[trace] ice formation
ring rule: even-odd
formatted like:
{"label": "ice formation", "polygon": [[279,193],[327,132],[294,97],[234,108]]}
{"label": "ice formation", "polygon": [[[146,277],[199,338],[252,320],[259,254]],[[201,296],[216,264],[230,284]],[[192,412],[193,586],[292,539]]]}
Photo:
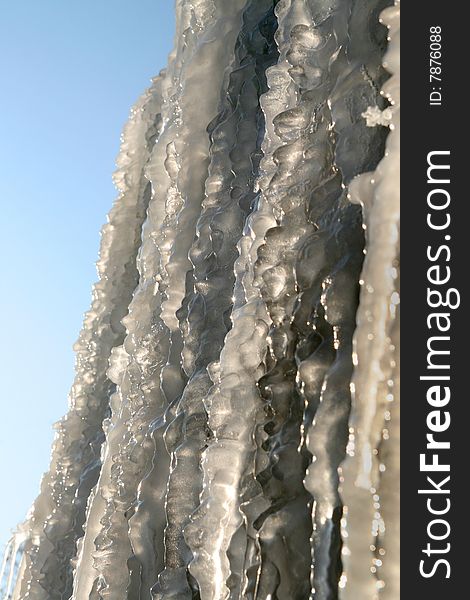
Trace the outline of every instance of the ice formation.
{"label": "ice formation", "polygon": [[66,416],[58,423],[50,467],[25,523],[6,551],[1,577],[6,600],[78,600],[309,600],[398,600],[399,504],[396,480],[399,467],[398,310],[399,5],[386,0],[177,0],[175,47],[164,70],[135,105],[123,134],[115,181],[120,193],[102,233],[97,285],[76,347],[77,367]]}

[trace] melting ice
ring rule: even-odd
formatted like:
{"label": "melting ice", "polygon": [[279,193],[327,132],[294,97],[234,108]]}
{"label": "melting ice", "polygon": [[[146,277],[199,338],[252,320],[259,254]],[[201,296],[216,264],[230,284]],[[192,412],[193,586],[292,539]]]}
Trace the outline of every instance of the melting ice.
{"label": "melting ice", "polygon": [[309,600],[398,600],[399,531],[399,446],[398,305],[399,5],[386,0],[177,0],[175,46],[166,67],[134,106],[124,131],[115,180],[119,195],[104,226],[93,300],[76,345],[76,376],[70,394],[70,410],[57,425],[50,466],[33,507],[5,552],[1,576],[5,600],[78,600]]}

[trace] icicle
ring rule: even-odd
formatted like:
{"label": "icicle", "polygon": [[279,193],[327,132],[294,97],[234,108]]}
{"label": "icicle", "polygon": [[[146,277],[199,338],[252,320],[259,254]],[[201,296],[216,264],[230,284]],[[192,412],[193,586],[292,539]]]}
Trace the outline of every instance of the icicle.
{"label": "icicle", "polygon": [[22,561],[22,557],[24,550],[24,543],[28,534],[25,523],[22,523],[17,529],[5,547],[0,574],[0,588],[1,600],[10,600],[18,598],[18,582],[21,578],[24,570],[24,561]]}
{"label": "icicle", "polygon": [[[229,324],[227,314],[231,311],[234,279],[233,270],[237,254],[236,245],[241,235],[246,216],[250,211],[254,200],[253,183],[259,164],[260,154],[258,129],[261,125],[262,115],[259,104],[259,96],[264,86],[264,69],[276,56],[271,27],[266,35],[261,33],[263,25],[273,19],[273,0],[256,0],[248,3],[243,16],[243,24],[235,46],[235,61],[222,94],[221,110],[208,129],[210,137],[210,160],[205,196],[196,228],[196,237],[189,254],[193,267],[187,282],[186,296],[177,314],[183,339],[183,367],[189,380],[182,396],[168,413],[169,424],[165,436],[166,445],[172,453],[172,466],[169,476],[166,510],[167,514],[167,527],[165,533],[166,565],[153,592],[156,598],[164,598],[185,571],[191,556],[183,536],[183,531],[197,505],[202,485],[202,471],[198,468],[207,440],[206,413],[203,400],[212,384],[209,373],[220,357],[220,353]],[[266,44],[271,44],[271,52],[266,50]],[[236,569],[232,576],[239,576]]]}
{"label": "icicle", "polygon": [[[398,142],[398,101],[396,82],[397,9],[382,13],[393,38],[384,62],[395,74],[387,83],[382,61],[387,36],[377,17],[389,0],[176,0],[176,41],[166,69],[134,108],[124,134],[115,181],[121,193],[104,229],[93,303],[77,345],[77,374],[70,398],[70,411],[58,425],[50,467],[26,524],[24,555],[17,569],[10,546],[1,573],[15,600],[168,600],[306,600],[333,600],[341,589],[346,598],[372,599],[380,584],[387,599],[396,600],[397,536],[397,499],[393,483],[398,467],[398,346],[396,281],[383,273],[396,267],[396,179],[393,173]],[[357,312],[353,414],[355,452],[338,471],[346,453],[353,367],[353,337]],[[368,253],[363,267],[364,233],[359,202],[363,203]],[[346,543],[344,574],[341,562],[341,522]],[[392,128],[383,160],[387,126]],[[339,485],[347,504],[344,516]],[[364,282],[358,311],[360,276]]]}
{"label": "icicle", "polygon": [[132,293],[137,283],[135,261],[141,238],[141,231],[149,196],[147,182],[143,179],[142,170],[148,156],[150,140],[158,132],[159,116],[160,81],[158,77],[149,91],[145,93],[132,110],[130,120],[124,130],[120,154],[117,160],[118,169],[114,179],[120,194],[103,229],[100,256],[97,266],[100,281],[94,286],[92,307],[85,317],[83,329],[74,348],[76,352],[76,377],[69,397],[70,411],[56,426],[56,437],[53,448],[50,469],[42,481],[41,492],[32,509],[28,523],[29,530],[23,559],[25,563],[20,592],[21,597],[58,599],[70,596],[72,572],[70,562],[74,555],[76,541],[83,534],[86,500],[97,479],[100,467],[99,453],[103,437],[102,423],[109,406],[109,399],[113,386],[106,375],[111,349],[123,342],[124,329],[120,322],[127,312]]}
{"label": "icicle", "polygon": [[[272,415],[265,426],[269,439],[261,441],[269,450],[269,465],[258,475],[269,503],[264,514],[257,515],[261,555],[257,593],[261,596],[304,597],[309,591],[308,573],[309,498],[302,486],[308,455],[301,444],[302,396],[308,387],[307,414],[303,427],[308,431],[307,449],[315,456],[306,478],[306,489],[314,495],[314,588],[318,598],[329,597],[335,590],[339,576],[339,520],[341,505],[338,494],[337,467],[344,453],[346,424],[349,410],[349,380],[351,369],[351,345],[362,244],[358,211],[348,206],[342,184],[379,157],[380,133],[370,133],[359,123],[366,98],[375,100],[378,94],[371,82],[380,80],[378,47],[360,31],[367,28],[367,20],[361,25],[364,7],[315,2],[308,7],[302,2],[293,0],[278,5],[280,26],[278,35],[283,44],[276,81],[285,86],[283,96],[291,102],[271,118],[276,136],[281,142],[274,153],[270,175],[260,186],[277,219],[277,226],[268,232],[265,243],[259,250],[254,273],[272,320],[269,341],[268,372],[258,383]],[[345,80],[355,108],[345,114]],[[351,34],[356,43],[348,41]],[[346,135],[350,145],[344,145]]]}
{"label": "icicle", "polygon": [[268,460],[258,475],[267,504],[262,511],[253,515],[259,530],[258,585],[255,593],[261,597],[306,597],[310,591],[309,578],[310,569],[309,540],[311,533],[310,504],[311,500],[302,483],[308,458],[305,450],[299,451],[303,403],[296,389],[295,349],[298,333],[292,325],[297,296],[296,263],[304,242],[316,231],[316,225],[308,219],[307,204],[311,193],[331,167],[329,131],[324,122],[316,119],[315,112],[322,103],[312,97],[312,91],[319,86],[322,76],[314,58],[317,50],[326,42],[314,29],[310,12],[305,3],[294,0],[278,5],[280,25],[278,40],[282,49],[276,73],[276,84],[288,89],[283,94],[287,101],[269,116],[279,143],[272,155],[273,168],[260,184],[263,194],[277,218],[277,226],[270,229],[258,253],[258,260],[255,267],[256,281],[266,302],[272,323],[268,337],[269,351],[267,372],[258,384],[267,407],[268,417],[265,421],[265,436],[258,439],[268,454]]}
{"label": "icicle", "polygon": [[398,561],[399,497],[396,484],[399,465],[399,417],[397,363],[397,325],[395,321],[399,297],[397,291],[399,220],[399,189],[397,185],[399,169],[399,3],[382,13],[382,20],[389,28],[390,43],[383,65],[394,75],[384,84],[382,93],[390,100],[392,117],[385,155],[373,173],[363,174],[353,181],[350,187],[351,201],[362,205],[366,227],[367,252],[361,277],[362,286],[354,340],[355,366],[353,381],[353,401],[347,459],[342,468],[343,475],[342,496],[347,507],[345,528],[346,540],[344,588],[341,598],[348,599],[379,597],[397,598],[399,593]]}
{"label": "icicle", "polygon": [[[166,148],[165,168],[170,182],[165,197],[160,197],[156,187],[148,213],[152,229],[144,232],[149,242],[150,264],[146,265],[145,240],[142,253],[141,281],[130,308],[130,317],[126,319],[128,333],[124,347],[130,358],[125,370],[117,380],[116,418],[112,420],[100,484],[106,502],[97,499],[90,509],[90,517],[103,526],[95,540],[97,577],[94,582],[101,597],[122,598],[127,590],[131,593],[140,578],[140,566],[136,565],[128,575],[125,568],[132,555],[131,540],[140,543],[132,528],[140,529],[139,516],[128,524],[131,528],[129,541],[127,523],[137,507],[139,482],[149,475],[154,466],[166,474],[169,464],[166,456],[152,457],[163,433],[162,425],[166,406],[165,377],[175,359],[173,346],[179,347],[176,313],[184,294],[185,274],[190,265],[187,255],[194,233],[195,221],[200,211],[207,168],[209,141],[206,131],[207,123],[216,116],[220,90],[227,68],[233,59],[233,48],[241,24],[240,19],[245,0],[215,5],[211,2],[182,5],[182,12],[187,8],[190,27],[183,46],[185,57],[179,77],[186,80],[184,88],[178,88],[172,98],[172,115],[165,125],[157,146]],[[108,553],[113,546],[116,559],[112,566],[109,562]],[[118,578],[115,574],[116,560],[123,561]],[[149,172],[152,183],[156,179],[151,158]],[[204,95],[204,104],[195,105],[194,98]],[[208,89],[205,83],[209,75],[214,86]],[[164,216],[158,206],[160,201],[166,206]],[[141,506],[146,500],[141,495],[139,502]],[[155,248],[160,259],[155,263]],[[178,51],[174,62],[178,66]]]}

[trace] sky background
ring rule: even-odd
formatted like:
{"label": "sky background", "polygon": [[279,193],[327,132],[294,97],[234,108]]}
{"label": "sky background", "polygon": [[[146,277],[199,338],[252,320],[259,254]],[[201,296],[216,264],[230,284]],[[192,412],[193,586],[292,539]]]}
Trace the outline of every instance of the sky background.
{"label": "sky background", "polygon": [[53,435],[52,425],[67,411],[67,395],[74,376],[74,357],[72,349],[91,299],[91,287],[97,277],[94,264],[98,254],[100,229],[116,195],[112,180],[121,131],[133,103],[149,84],[150,78],[165,66],[173,41],[175,0],[0,0],[0,253],[1,261],[0,314],[2,329],[0,348],[0,550],[4,546],[17,523],[22,521],[38,491],[42,473],[47,469]]}

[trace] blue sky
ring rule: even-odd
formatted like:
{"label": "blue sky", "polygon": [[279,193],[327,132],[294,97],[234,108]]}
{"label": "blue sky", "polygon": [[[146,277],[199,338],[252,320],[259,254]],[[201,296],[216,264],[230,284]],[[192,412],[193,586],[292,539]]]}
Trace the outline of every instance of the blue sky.
{"label": "blue sky", "polygon": [[2,342],[0,346],[0,459],[1,481],[0,506],[0,548],[4,545],[17,522],[22,520],[38,491],[41,474],[47,469],[53,434],[52,425],[67,409],[67,394],[73,378],[74,360],[72,348],[91,298],[91,285],[96,279],[95,263],[99,245],[99,230],[116,195],[111,178],[119,145],[119,136],[132,104],[148,85],[150,78],[163,68],[172,45],[174,26],[174,0],[18,0],[14,2],[0,1],[0,239],[1,275],[0,312],[2,323]]}

